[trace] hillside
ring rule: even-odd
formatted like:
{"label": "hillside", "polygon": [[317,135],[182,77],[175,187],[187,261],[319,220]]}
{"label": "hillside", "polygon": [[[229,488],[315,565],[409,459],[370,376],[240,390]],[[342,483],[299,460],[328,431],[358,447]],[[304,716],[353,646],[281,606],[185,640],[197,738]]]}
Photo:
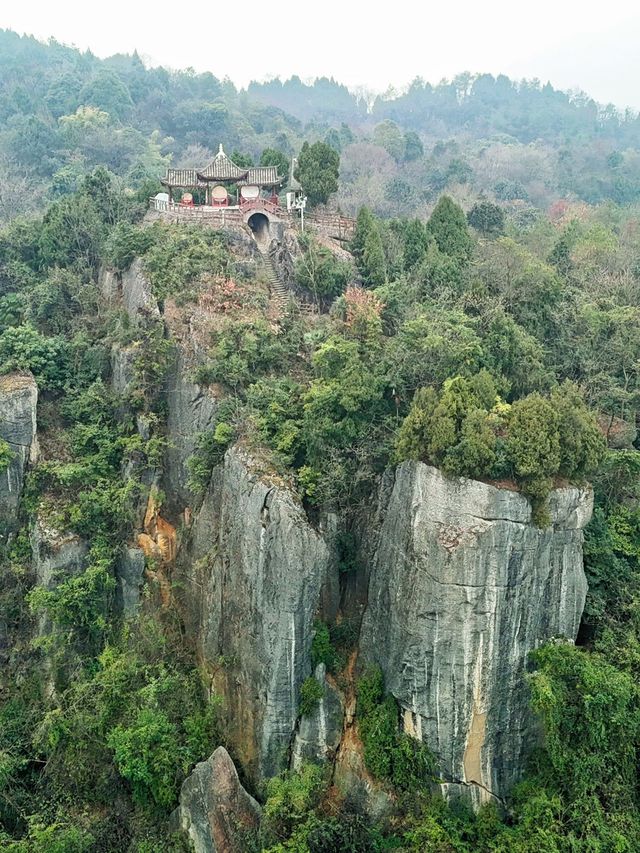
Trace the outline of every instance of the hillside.
{"label": "hillside", "polygon": [[504,77],[460,75],[435,87],[416,80],[405,94],[365,104],[333,80],[321,79],[309,86],[298,79],[250,84],[246,91],[239,91],[227,80],[218,80],[212,75],[145,67],[137,55],[117,55],[105,60],[53,42],[46,44],[2,30],[0,44],[0,220],[42,209],[47,202],[76,190],[86,172],[103,165],[135,189],[161,176],[167,164],[186,169],[209,160],[219,140],[230,154],[235,151],[258,162],[265,149],[276,149],[289,158],[298,152],[303,141],[326,140],[342,154],[341,184],[334,203],[353,216],[364,203],[381,216],[428,215],[439,195],[446,191],[468,207],[482,195],[516,211],[547,208],[560,199],[627,204],[639,201],[640,118],[597,104],[586,95],[569,95],[535,81],[514,82]]}
{"label": "hillside", "polygon": [[231,850],[439,850],[474,851],[636,849],[638,845],[636,755],[638,744],[637,602],[638,451],[634,448],[638,407],[638,228],[634,211],[566,205],[521,227],[484,214],[468,217],[444,195],[428,220],[379,220],[363,207],[351,242],[341,245],[312,229],[303,235],[285,218],[261,247],[244,224],[221,230],[146,214],[146,197],[123,193],[117,180],[100,169],[38,219],[14,222],[0,235],[0,350],[5,378],[0,386],[2,485],[0,831],[7,851]]}

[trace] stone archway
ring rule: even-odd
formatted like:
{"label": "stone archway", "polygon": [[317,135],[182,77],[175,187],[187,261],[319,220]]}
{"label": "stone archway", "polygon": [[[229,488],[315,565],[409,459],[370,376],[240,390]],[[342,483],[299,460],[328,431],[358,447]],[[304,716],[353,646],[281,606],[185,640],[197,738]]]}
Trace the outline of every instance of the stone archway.
{"label": "stone archway", "polygon": [[270,236],[270,220],[267,214],[261,211],[252,213],[247,219],[247,223],[253,233],[255,240],[260,244],[265,244],[269,242]]}

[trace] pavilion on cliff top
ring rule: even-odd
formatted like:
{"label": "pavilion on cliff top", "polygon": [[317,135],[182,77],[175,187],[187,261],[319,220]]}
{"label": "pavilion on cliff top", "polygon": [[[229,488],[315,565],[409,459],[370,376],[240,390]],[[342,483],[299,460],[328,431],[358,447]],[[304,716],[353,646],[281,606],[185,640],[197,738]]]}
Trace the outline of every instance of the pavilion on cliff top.
{"label": "pavilion on cliff top", "polygon": [[[238,207],[249,206],[262,198],[265,190],[270,191],[270,195],[266,197],[273,205],[278,205],[277,191],[284,179],[277,172],[277,167],[273,166],[243,167],[237,166],[226,154],[221,143],[218,152],[212,161],[203,169],[169,169],[161,183],[168,189],[170,202],[174,202],[174,190],[182,190],[180,203],[186,206],[194,205],[193,193],[204,200],[204,205],[212,207]],[[236,186],[235,200],[229,195],[229,187]]]}

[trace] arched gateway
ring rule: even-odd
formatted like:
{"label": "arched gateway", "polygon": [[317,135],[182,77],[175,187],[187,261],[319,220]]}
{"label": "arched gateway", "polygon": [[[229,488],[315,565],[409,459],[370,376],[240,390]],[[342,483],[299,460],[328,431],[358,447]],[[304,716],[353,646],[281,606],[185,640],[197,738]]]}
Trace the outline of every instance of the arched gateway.
{"label": "arched gateway", "polygon": [[257,211],[252,213],[248,216],[246,221],[252,232],[257,242],[261,243],[267,241],[270,236],[270,222],[269,215],[265,212],[261,211]]}

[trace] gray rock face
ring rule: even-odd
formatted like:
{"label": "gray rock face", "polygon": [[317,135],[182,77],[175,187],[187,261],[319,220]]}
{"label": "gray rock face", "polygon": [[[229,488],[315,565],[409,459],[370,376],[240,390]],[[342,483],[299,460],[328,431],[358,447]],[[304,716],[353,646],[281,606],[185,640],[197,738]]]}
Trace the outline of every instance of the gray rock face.
{"label": "gray rock face", "polygon": [[186,833],[196,853],[246,853],[246,834],[259,826],[261,814],[260,806],[245,790],[241,784],[234,764],[224,747],[218,747],[207,761],[199,763],[182,785],[180,796],[180,804],[172,816],[172,825]]}
{"label": "gray rock face", "polygon": [[98,276],[98,284],[102,297],[106,302],[111,303],[117,299],[120,286],[119,278],[117,272],[103,266],[100,268]]}
{"label": "gray rock face", "polygon": [[153,294],[150,283],[144,272],[142,259],[137,258],[122,275],[122,296],[125,309],[131,321],[135,323],[140,321],[145,314],[154,317],[160,317],[157,301]]}
{"label": "gray rock face", "polygon": [[286,487],[272,483],[253,471],[252,460],[236,448],[227,452],[223,466],[215,471],[210,488],[193,523],[191,541],[178,560],[182,569],[186,620],[198,643],[200,656],[211,672],[215,689],[223,695],[228,736],[244,768],[256,781],[274,774],[288,765],[290,741],[297,721],[300,684],[310,673],[310,649],[314,620],[323,587],[334,568],[327,545],[307,521],[302,509]]}
{"label": "gray rock face", "polygon": [[213,426],[218,402],[210,392],[191,381],[183,352],[179,349],[167,379],[167,404],[168,408],[167,429],[170,440],[165,456],[165,491],[171,507],[180,509],[193,503],[193,496],[187,485],[188,473],[186,462],[194,452],[198,436]]}
{"label": "gray rock face", "polygon": [[[78,575],[87,567],[88,544],[74,533],[59,531],[40,515],[35,521],[31,530],[32,563],[35,573],[37,585],[53,590],[59,583]],[[46,614],[39,616],[38,633],[42,636],[52,629]]]}
{"label": "gray rock face", "polygon": [[37,454],[36,423],[36,415],[38,394],[36,382],[31,374],[8,374],[0,378],[0,437],[8,443],[12,456],[7,468],[0,472],[0,538],[4,539],[16,526],[18,509],[22,492],[26,467],[31,462],[35,462]]}
{"label": "gray rock face", "polygon": [[141,588],[144,580],[145,560],[144,552],[140,548],[134,547],[127,547],[122,555],[116,568],[117,582],[116,590],[118,607],[124,616],[128,618],[135,616],[139,608]]}
{"label": "gray rock face", "polygon": [[114,344],[111,351],[111,367],[112,375],[111,382],[114,393],[123,397],[132,391],[135,381],[135,361],[137,350],[136,346],[121,347]]}
{"label": "gray rock face", "polygon": [[338,691],[326,678],[326,668],[324,664],[318,664],[313,677],[324,687],[324,694],[311,714],[302,717],[293,742],[291,765],[294,770],[299,768],[303,762],[324,762],[333,758],[341,741],[343,730],[344,709],[342,699]]}
{"label": "gray rock face", "polygon": [[86,542],[74,533],[66,532],[61,532],[52,527],[40,516],[33,525],[31,533],[32,558],[37,584],[50,589],[55,587],[59,579],[65,579],[76,575],[85,569],[88,549]]}
{"label": "gray rock face", "polygon": [[583,528],[592,514],[592,493],[574,488],[558,490],[551,497],[552,526],[542,531],[531,523],[530,503],[520,494],[462,478],[445,478],[437,469],[409,461],[400,466],[383,489],[378,515],[371,529],[374,555],[360,647],[365,660],[381,666],[387,686],[403,709],[405,731],[425,741],[438,757],[450,793],[455,793],[455,786],[471,786],[471,798],[475,803],[507,793],[523,769],[525,756],[534,736],[524,675],[529,651],[553,636],[575,640],[587,590],[582,560]]}

